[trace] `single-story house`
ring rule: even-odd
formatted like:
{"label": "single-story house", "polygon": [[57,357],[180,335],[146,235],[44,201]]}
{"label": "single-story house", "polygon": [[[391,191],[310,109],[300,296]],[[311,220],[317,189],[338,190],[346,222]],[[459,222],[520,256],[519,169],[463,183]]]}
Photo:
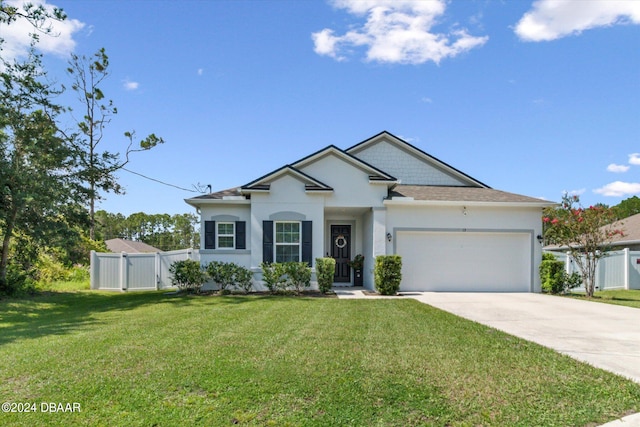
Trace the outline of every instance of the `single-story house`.
{"label": "single-story house", "polygon": [[115,238],[104,241],[108,250],[115,253],[125,252],[126,253],[154,253],[161,252],[161,250],[143,242],[135,241],[119,238]]}
{"label": "single-story house", "polygon": [[201,242],[200,257],[203,264],[215,260],[239,263],[255,272],[256,288],[260,289],[260,263],[265,262],[303,261],[314,267],[316,257],[330,256],[336,259],[335,284],[348,286],[354,283],[353,273],[347,262],[358,254],[364,254],[363,286],[374,289],[374,258],[379,255],[396,254],[403,256],[401,291],[463,291],[540,292],[538,266],[542,256],[538,237],[542,232],[542,209],[553,204],[540,199],[496,190],[388,132],[384,131],[347,149],[330,145],[297,161],[283,166],[239,187],[187,199],[186,203],[196,208],[201,217]]}

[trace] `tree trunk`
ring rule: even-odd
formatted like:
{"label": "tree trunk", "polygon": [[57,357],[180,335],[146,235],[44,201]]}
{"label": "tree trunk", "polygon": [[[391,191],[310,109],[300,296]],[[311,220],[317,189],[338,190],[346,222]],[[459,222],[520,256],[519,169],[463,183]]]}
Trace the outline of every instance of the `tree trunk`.
{"label": "tree trunk", "polygon": [[5,233],[2,244],[2,251],[0,259],[0,290],[9,290],[9,285],[7,282],[7,272],[8,260],[9,248],[12,235],[15,224],[16,213],[14,209],[11,216],[8,219],[6,226]]}
{"label": "tree trunk", "polygon": [[95,239],[95,198],[94,191],[95,187],[93,183],[91,183],[90,192],[90,213],[89,211],[90,219],[90,225],[89,236],[92,241],[96,240]]}

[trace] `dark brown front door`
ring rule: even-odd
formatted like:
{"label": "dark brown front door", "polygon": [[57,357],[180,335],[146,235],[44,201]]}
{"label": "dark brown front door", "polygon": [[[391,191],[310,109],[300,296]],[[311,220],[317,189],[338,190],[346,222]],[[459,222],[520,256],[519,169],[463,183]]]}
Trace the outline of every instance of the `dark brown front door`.
{"label": "dark brown front door", "polygon": [[331,255],[336,261],[336,267],[334,277],[334,282],[350,282],[350,269],[349,265],[351,249],[350,250],[351,241],[350,237],[351,227],[350,225],[331,225],[331,238],[332,250]]}

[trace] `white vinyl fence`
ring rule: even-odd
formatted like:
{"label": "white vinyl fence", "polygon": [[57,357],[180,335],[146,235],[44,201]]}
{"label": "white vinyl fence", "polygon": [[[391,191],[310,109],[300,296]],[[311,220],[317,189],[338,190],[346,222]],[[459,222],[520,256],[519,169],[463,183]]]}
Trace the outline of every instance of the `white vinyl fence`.
{"label": "white vinyl fence", "polygon": [[91,289],[120,291],[133,290],[158,290],[172,287],[169,267],[174,261],[190,259],[199,260],[199,251],[192,249],[183,249],[174,251],[154,253],[99,253],[92,251],[91,256],[90,279]]}
{"label": "white vinyl fence", "polygon": [[[599,260],[596,270],[596,290],[631,289],[640,289],[640,251],[631,251],[628,249],[617,251],[611,251],[604,257]],[[567,254],[555,252],[549,252],[555,255],[557,259],[565,262],[567,273],[580,272],[578,267],[574,260]],[[584,285],[575,289],[577,291],[584,291]]]}

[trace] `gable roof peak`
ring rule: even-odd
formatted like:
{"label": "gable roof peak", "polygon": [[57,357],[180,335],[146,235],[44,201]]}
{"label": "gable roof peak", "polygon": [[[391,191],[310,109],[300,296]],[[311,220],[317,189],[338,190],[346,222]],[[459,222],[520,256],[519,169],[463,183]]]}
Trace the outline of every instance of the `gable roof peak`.
{"label": "gable roof peak", "polygon": [[395,184],[398,180],[393,176],[386,172],[347,152],[332,144],[311,154],[293,163],[292,166],[299,169],[304,167],[330,154],[333,154],[341,158],[345,161],[354,165],[355,165],[364,170],[376,181],[387,181]]}
{"label": "gable roof peak", "polygon": [[363,153],[366,149],[375,145],[382,141],[386,141],[399,148],[409,153],[415,157],[442,170],[466,183],[465,185],[481,187],[482,188],[491,188],[491,187],[463,172],[443,161],[429,154],[388,131],[385,130],[345,150],[350,155],[357,157],[359,153]]}

